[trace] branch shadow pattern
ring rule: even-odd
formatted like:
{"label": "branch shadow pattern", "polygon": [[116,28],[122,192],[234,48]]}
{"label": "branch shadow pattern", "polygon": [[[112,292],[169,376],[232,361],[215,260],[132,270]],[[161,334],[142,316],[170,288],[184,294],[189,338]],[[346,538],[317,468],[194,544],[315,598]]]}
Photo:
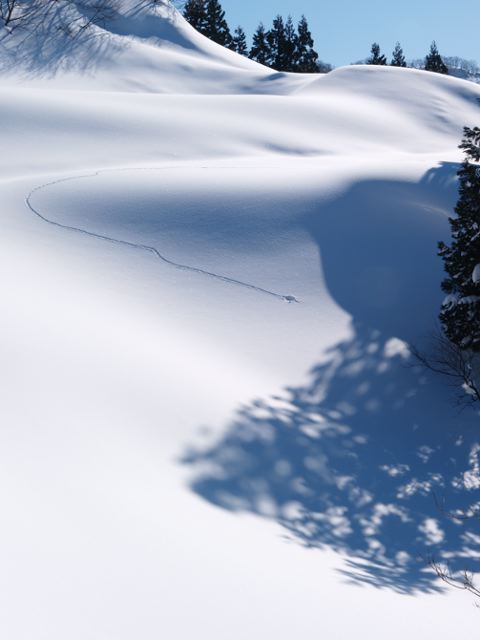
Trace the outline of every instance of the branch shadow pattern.
{"label": "branch shadow pattern", "polygon": [[73,2],[69,0],[56,0],[44,4],[42,10],[34,13],[32,18],[19,23],[14,30],[0,29],[0,71],[5,72],[22,70],[26,77],[51,77],[62,71],[76,71],[82,73],[92,73],[105,62],[114,59],[130,46],[132,36],[161,46],[166,42],[188,50],[199,51],[198,45],[188,39],[173,23],[175,16],[175,7],[166,0],[137,0],[125,9],[120,0],[80,0]]}
{"label": "branch shadow pattern", "polygon": [[[120,44],[104,26],[101,11],[95,12],[93,8],[79,3],[62,2],[46,3],[45,9],[25,24],[19,24],[13,32],[0,31],[0,72],[7,73],[11,71],[23,74],[25,78],[40,78],[53,77],[60,71],[75,71],[92,73],[106,58],[110,58],[127,46],[125,43]],[[116,16],[114,5],[107,17],[111,20]]]}
{"label": "branch shadow pattern", "polygon": [[202,498],[226,510],[248,512],[274,519],[288,532],[290,538],[310,548],[329,547],[346,555],[347,564],[341,573],[351,581],[391,588],[402,593],[438,591],[434,575],[425,567],[431,557],[446,557],[453,568],[464,568],[467,556],[470,570],[480,569],[478,557],[480,539],[467,530],[464,523],[446,516],[440,504],[467,511],[476,500],[480,485],[478,448],[475,441],[478,418],[462,418],[462,428],[458,428],[458,415],[449,407],[439,403],[437,382],[429,378],[423,370],[410,364],[405,345],[376,331],[357,328],[352,338],[335,346],[327,355],[327,359],[312,370],[309,383],[265,400],[259,399],[241,409],[221,440],[207,450],[188,450],[182,462],[193,466],[196,474],[191,487]]}
{"label": "branch shadow pattern", "polygon": [[[289,539],[312,549],[328,547],[343,554],[345,562],[339,571],[346,580],[408,594],[441,591],[437,578],[428,565],[430,558],[443,559],[454,569],[480,570],[480,538],[475,531],[477,522],[448,516],[447,511],[469,512],[478,503],[480,484],[480,451],[477,413],[457,414],[443,383],[411,361],[407,342],[430,328],[440,274],[435,264],[424,263],[426,246],[432,246],[433,257],[439,227],[426,223],[422,216],[438,215],[439,202],[435,200],[438,188],[452,189],[455,166],[444,165],[426,175],[420,184],[359,184],[337,201],[323,207],[321,214],[304,222],[319,245],[325,277],[333,297],[353,315],[351,337],[333,346],[310,372],[307,383],[266,399],[258,399],[241,408],[220,439],[207,447],[186,449],[181,461],[192,469],[191,487],[200,497],[228,511],[253,513],[279,523]],[[378,305],[379,293],[361,273],[374,274],[386,268],[395,291]],[[387,246],[374,250],[370,236],[373,222]],[[347,252],[356,269],[354,276],[338,259]],[[405,291],[415,300],[406,311]],[[410,237],[408,265],[405,260],[405,243]],[[398,201],[409,204],[404,211],[396,210]],[[442,212],[440,230],[447,216]]]}

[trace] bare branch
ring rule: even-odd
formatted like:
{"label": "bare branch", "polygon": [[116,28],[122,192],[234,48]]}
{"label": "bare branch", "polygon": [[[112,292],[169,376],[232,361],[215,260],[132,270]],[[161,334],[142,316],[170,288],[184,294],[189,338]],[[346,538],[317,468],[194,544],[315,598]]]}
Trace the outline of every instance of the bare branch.
{"label": "bare branch", "polygon": [[464,350],[449,340],[442,332],[439,331],[433,335],[428,352],[421,351],[415,346],[410,347],[412,354],[418,363],[427,369],[448,379],[459,392],[458,402],[460,406],[469,406],[480,401],[480,386],[478,382],[480,370],[480,354],[469,350]]}
{"label": "bare branch", "polygon": [[455,589],[467,591],[475,596],[475,597],[480,598],[480,588],[478,588],[474,582],[474,575],[466,570],[458,574],[453,574],[449,566],[438,563],[432,558],[430,565],[433,569],[438,577],[444,582]]}

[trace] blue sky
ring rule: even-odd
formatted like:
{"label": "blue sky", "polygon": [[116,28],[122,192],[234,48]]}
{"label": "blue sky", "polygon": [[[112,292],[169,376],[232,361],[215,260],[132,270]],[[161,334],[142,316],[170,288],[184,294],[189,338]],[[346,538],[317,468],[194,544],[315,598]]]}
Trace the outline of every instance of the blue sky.
{"label": "blue sky", "polygon": [[276,12],[285,16],[290,13],[296,21],[304,12],[308,19],[321,59],[337,66],[359,60],[367,56],[372,42],[377,41],[389,56],[397,40],[401,42],[407,59],[423,57],[429,48],[431,41],[435,39],[443,55],[455,55],[480,62],[480,49],[478,33],[480,21],[480,0],[395,0],[367,0],[363,2],[356,0],[256,0],[221,0],[232,30],[238,24],[242,24],[249,38],[260,20],[269,26]]}

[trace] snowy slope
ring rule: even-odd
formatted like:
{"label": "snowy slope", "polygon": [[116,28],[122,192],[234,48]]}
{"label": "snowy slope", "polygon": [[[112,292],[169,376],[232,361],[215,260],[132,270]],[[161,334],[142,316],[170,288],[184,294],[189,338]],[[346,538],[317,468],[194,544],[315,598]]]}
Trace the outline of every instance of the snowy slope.
{"label": "snowy slope", "polygon": [[160,3],[154,8],[149,0],[122,0],[115,5],[117,9],[106,21],[102,20],[82,32],[88,13],[80,8],[81,3],[62,0],[51,9],[47,20],[40,20],[32,37],[25,37],[23,30],[0,39],[0,61],[5,80],[17,81],[19,77],[31,85],[42,86],[45,79],[54,80],[56,86],[75,89],[95,89],[105,91],[128,91],[152,93],[203,94],[250,92],[281,93],[285,74],[277,74],[210,41],[197,32],[168,4]]}
{"label": "snowy slope", "polygon": [[477,415],[457,412],[443,383],[406,364],[406,342],[425,344],[441,299],[436,242],[448,234],[447,220],[456,196],[457,146],[463,126],[477,124],[480,88],[468,82],[410,70],[350,67],[319,77],[275,74],[201,38],[170,8],[136,11],[125,2],[115,20],[60,55],[46,55],[35,65],[11,66],[19,51],[4,42],[0,111],[3,124],[0,160],[1,388],[0,469],[0,631],[9,640],[159,639],[367,638],[450,638],[470,631],[478,616],[465,594],[443,590],[428,568],[428,558],[445,556],[455,567],[478,567],[478,536],[444,516],[434,495],[452,509],[473,502],[478,488]]}

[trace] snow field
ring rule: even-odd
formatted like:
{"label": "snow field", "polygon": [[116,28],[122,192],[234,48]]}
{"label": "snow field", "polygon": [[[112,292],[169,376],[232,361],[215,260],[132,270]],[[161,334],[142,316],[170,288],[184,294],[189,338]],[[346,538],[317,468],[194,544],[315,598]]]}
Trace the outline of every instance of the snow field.
{"label": "snow field", "polygon": [[[449,553],[457,563],[477,553],[478,543],[441,519],[428,491],[441,487],[457,500],[467,494],[458,479],[475,468],[476,416],[458,417],[441,382],[427,380],[401,365],[405,341],[421,341],[434,322],[440,300],[441,263],[435,256],[436,242],[448,233],[447,217],[456,198],[455,175],[461,127],[477,123],[479,88],[473,84],[414,71],[352,67],[318,78],[275,74],[207,42],[173,13],[125,13],[114,22],[94,66],[61,65],[56,71],[18,69],[4,76],[0,105],[4,126],[0,158],[1,296],[0,556],[0,630],[10,640],[84,640],[274,638],[292,637],[447,638],[469,631],[478,618],[466,595],[441,591],[425,565],[426,550]],[[300,304],[288,304],[267,292],[296,296]],[[150,245],[183,270],[137,245]],[[337,364],[325,375],[314,374],[333,359]],[[367,501],[350,492],[351,482]]]}

